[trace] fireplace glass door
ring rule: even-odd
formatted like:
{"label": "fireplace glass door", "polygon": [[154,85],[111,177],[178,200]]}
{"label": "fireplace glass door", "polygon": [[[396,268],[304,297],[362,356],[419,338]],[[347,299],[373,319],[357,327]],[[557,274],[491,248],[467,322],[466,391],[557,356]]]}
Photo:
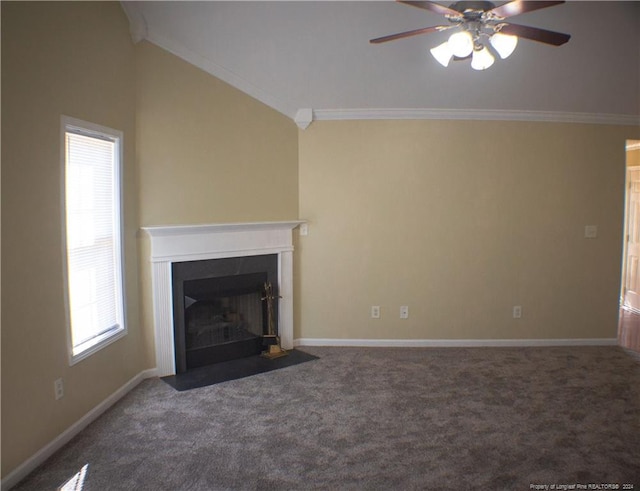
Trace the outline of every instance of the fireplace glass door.
{"label": "fireplace glass door", "polygon": [[185,344],[187,369],[209,364],[213,361],[219,362],[260,353],[262,349],[262,337],[267,326],[262,298],[264,291],[264,285],[267,279],[265,273],[256,273],[218,278],[211,278],[186,281],[184,285],[185,331]]}
{"label": "fireplace glass door", "polygon": [[[265,349],[264,337],[269,331],[269,317],[267,301],[262,300],[265,296],[265,285],[271,284],[277,296],[278,276],[278,259],[276,254],[172,263],[172,288],[176,373],[182,373],[190,369],[212,364],[259,354]],[[272,305],[274,319],[278,320],[278,303]]]}

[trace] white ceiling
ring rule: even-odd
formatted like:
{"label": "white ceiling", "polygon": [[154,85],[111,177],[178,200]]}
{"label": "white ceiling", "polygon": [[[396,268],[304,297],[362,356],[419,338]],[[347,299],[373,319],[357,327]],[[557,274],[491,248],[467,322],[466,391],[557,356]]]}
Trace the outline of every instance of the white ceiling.
{"label": "white ceiling", "polygon": [[316,119],[323,115],[354,113],[370,118],[380,114],[401,114],[401,110],[412,109],[414,114],[449,114],[513,115],[496,119],[518,119],[518,114],[556,115],[550,119],[562,120],[567,114],[587,121],[591,117],[605,121],[638,123],[640,119],[640,1],[575,1],[510,18],[513,22],[572,34],[571,40],[564,46],[556,47],[521,39],[515,53],[507,60],[497,60],[490,69],[480,72],[471,69],[468,61],[453,62],[445,69],[430,56],[429,49],[445,40],[448,33],[434,33],[376,45],[369,44],[369,39],[412,29],[448,23],[435,13],[389,1],[257,1],[197,2],[165,1],[160,2],[123,2],[136,40],[144,38],[196,65],[292,118],[300,108],[312,108]]}

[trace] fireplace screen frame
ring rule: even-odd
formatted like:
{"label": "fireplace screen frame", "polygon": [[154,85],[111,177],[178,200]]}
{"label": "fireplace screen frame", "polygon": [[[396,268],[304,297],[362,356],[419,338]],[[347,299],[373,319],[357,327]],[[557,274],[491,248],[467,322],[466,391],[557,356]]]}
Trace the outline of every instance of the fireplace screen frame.
{"label": "fireplace screen frame", "polygon": [[[266,274],[266,281],[270,282],[277,295],[278,287],[278,254],[257,255],[199,260],[194,261],[176,262],[171,262],[173,309],[174,349],[176,373],[184,373],[189,369],[187,362],[184,287],[185,281],[227,277],[260,273]],[[278,302],[274,303],[274,318],[278,320]],[[213,363],[225,360],[212,360]]]}

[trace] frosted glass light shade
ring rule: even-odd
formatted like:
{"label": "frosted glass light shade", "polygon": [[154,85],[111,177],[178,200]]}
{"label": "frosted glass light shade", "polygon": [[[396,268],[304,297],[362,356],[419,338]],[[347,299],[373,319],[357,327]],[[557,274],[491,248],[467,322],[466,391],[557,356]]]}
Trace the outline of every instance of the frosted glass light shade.
{"label": "frosted glass light shade", "polygon": [[493,64],[495,60],[494,58],[486,47],[482,47],[482,49],[474,50],[471,63],[471,67],[476,70],[484,70],[488,68]]}
{"label": "frosted glass light shade", "polygon": [[470,33],[466,31],[460,31],[453,34],[449,37],[448,43],[452,53],[454,56],[462,58],[466,57],[472,53],[473,49],[473,41],[472,37]]}
{"label": "frosted glass light shade", "polygon": [[498,32],[492,35],[490,39],[490,43],[502,59],[505,59],[512,54],[516,47],[518,42],[517,36],[510,35],[504,34]]}
{"label": "frosted glass light shade", "polygon": [[445,67],[447,67],[453,56],[453,52],[452,52],[448,42],[445,42],[431,49],[430,51],[433,56],[439,63]]}

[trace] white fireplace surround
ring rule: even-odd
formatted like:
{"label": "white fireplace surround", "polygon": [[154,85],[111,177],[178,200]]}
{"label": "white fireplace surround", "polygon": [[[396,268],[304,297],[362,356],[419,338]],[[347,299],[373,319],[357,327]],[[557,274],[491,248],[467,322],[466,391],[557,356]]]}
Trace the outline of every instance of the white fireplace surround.
{"label": "white fireplace surround", "polygon": [[174,348],[173,305],[171,263],[259,255],[278,254],[278,278],[280,299],[278,324],[282,347],[286,349],[293,349],[293,251],[292,230],[305,221],[283,221],[279,222],[265,222],[143,227],[151,241],[152,286],[157,376],[171,375],[176,374]]}

